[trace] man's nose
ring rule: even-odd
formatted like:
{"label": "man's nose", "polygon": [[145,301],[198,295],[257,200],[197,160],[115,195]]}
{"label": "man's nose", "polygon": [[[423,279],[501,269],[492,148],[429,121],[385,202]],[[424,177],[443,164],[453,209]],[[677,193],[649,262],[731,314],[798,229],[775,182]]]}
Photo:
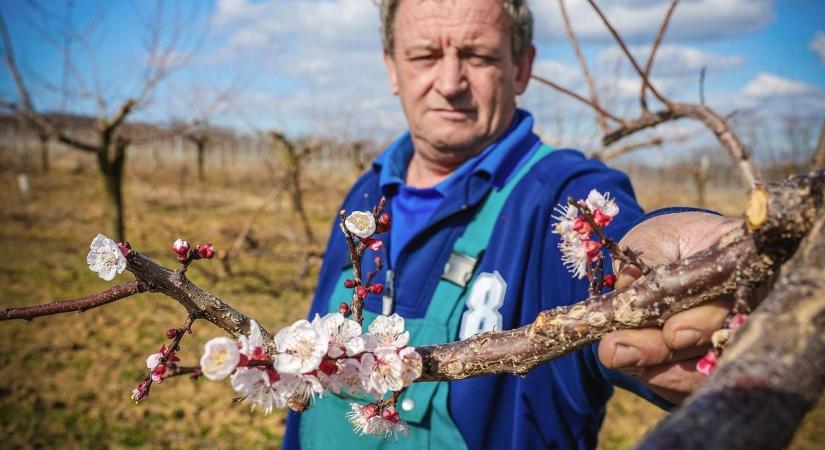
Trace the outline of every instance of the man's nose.
{"label": "man's nose", "polygon": [[468,86],[468,81],[464,72],[464,68],[458,55],[445,55],[442,59],[437,72],[435,84],[435,88],[440,94],[446,98],[452,98],[464,92]]}

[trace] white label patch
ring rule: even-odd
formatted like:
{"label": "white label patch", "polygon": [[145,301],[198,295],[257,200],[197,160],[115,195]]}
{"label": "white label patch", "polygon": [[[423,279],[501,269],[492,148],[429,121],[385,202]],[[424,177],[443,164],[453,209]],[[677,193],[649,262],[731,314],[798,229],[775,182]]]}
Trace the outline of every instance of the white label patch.
{"label": "white label patch", "polygon": [[466,302],[468,310],[463,313],[462,319],[459,331],[459,339],[463,340],[480,332],[496,330],[501,330],[503,320],[499,310],[503,304],[507,285],[499,273],[496,271],[492,273],[486,272],[479,274],[472,286]]}

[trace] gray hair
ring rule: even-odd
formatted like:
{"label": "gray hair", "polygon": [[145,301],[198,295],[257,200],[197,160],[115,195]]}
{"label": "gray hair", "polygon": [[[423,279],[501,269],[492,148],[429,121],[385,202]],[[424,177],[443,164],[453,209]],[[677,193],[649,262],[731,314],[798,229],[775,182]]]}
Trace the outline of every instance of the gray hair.
{"label": "gray hair", "polygon": [[[532,44],[533,32],[533,17],[526,0],[501,0],[509,26],[512,38],[512,49],[515,59],[522,57]],[[381,0],[380,7],[381,31],[384,51],[391,55],[394,53],[394,21],[398,7],[402,0]]]}

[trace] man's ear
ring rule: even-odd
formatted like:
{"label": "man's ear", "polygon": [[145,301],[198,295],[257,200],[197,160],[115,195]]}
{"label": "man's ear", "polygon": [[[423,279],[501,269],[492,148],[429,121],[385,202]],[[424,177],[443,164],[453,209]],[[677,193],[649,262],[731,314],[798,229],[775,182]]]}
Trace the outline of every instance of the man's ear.
{"label": "man's ear", "polygon": [[388,75],[392,91],[394,95],[398,95],[399,90],[398,85],[397,67],[393,56],[384,50],[383,57],[385,65]]}
{"label": "man's ear", "polygon": [[516,94],[519,95],[525,91],[531,78],[533,64],[535,59],[536,51],[535,47],[531,44],[529,48],[524,53],[519,60],[516,61],[517,68],[516,81]]}

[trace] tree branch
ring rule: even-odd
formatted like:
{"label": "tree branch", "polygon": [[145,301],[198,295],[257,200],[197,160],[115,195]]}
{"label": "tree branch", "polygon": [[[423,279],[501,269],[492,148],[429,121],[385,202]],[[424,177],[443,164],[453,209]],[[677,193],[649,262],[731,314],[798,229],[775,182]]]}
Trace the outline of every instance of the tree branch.
{"label": "tree branch", "polygon": [[[655,57],[656,52],[669,26],[670,20],[678,4],[679,0],[672,0],[660,27],[649,53],[645,66],[643,79],[649,79]],[[647,84],[643,82],[641,87],[640,96],[640,104],[643,111],[648,111],[648,107],[646,95]]]}
{"label": "tree branch", "polygon": [[661,94],[650,81],[648,77],[630,52],[623,39],[618,33],[606,17],[599,7],[595,4],[594,0],[587,0],[588,2],[608,29],[640,77],[642,78],[643,86],[646,85],[657,98],[665,105],[669,105],[670,101]]}
{"label": "tree branch", "polygon": [[616,122],[624,127],[625,121],[602,108],[601,106],[562,86],[554,82],[540,76],[533,74],[531,78],[577,100],[587,105],[597,111],[601,115],[610,119]]}
{"label": "tree branch", "polygon": [[514,330],[482,333],[458,342],[417,348],[423,359],[423,373],[419,381],[457,380],[477,376],[506,373],[525,374],[540,364],[594,342],[610,331],[661,325],[672,315],[719,297],[732,294],[743,284],[755,285],[768,279],[775,269],[790,257],[822,210],[825,196],[825,171],[809,176],[799,177],[754,191],[748,210],[748,225],[752,233],[738,228],[722,238],[718,244],[689,258],[664,266],[657,267],[625,289],[608,293],[576,304],[542,312],[533,323]]}
{"label": "tree branch", "polygon": [[568,37],[571,42],[580,65],[584,76],[592,104],[599,108],[594,108],[597,113],[597,122],[602,131],[606,133],[610,130],[604,115],[601,111],[602,109],[598,98],[598,94],[586,60],[581,49],[579,42],[573,30],[565,5],[565,0],[558,0],[559,8]]}
{"label": "tree branch", "polygon": [[752,188],[761,182],[761,178],[749,158],[747,150],[744,145],[735,134],[731,128],[728,120],[721,116],[709,107],[702,105],[679,103],[671,103],[667,109],[650,114],[645,114],[637,119],[625,122],[618,128],[605,135],[602,140],[603,145],[608,146],[627,136],[646,129],[655,127],[665,122],[676,120],[682,118],[690,118],[700,121],[713,132],[717,139],[738,166],[744,180],[748,187]]}
{"label": "tree branch", "polygon": [[653,147],[661,147],[664,142],[663,138],[658,137],[650,139],[609,148],[599,151],[590,153],[587,157],[604,161],[610,160],[635,150]]}
{"label": "tree branch", "polygon": [[51,303],[26,307],[10,308],[0,310],[0,321],[4,320],[19,319],[30,321],[37,317],[76,311],[83,311],[105,305],[124,298],[146,291],[147,289],[144,285],[137,280],[115,286],[105,291],[77,299],[70,300],[58,301]]}

